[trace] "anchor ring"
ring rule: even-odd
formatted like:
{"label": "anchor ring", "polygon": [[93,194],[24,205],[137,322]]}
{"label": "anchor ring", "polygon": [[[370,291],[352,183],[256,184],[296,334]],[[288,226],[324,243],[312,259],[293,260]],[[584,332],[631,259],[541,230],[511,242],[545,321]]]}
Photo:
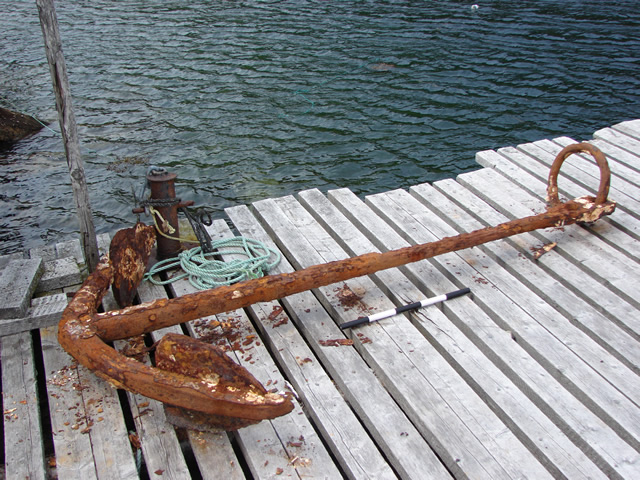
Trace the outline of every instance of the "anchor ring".
{"label": "anchor ring", "polygon": [[559,152],[551,166],[548,180],[547,199],[551,207],[560,203],[558,195],[558,185],[557,180],[560,169],[564,161],[571,155],[575,153],[588,153],[595,159],[600,171],[600,182],[598,192],[594,203],[602,205],[607,202],[610,185],[610,179],[611,175],[609,166],[602,151],[590,143],[583,142],[570,145],[564,148]]}

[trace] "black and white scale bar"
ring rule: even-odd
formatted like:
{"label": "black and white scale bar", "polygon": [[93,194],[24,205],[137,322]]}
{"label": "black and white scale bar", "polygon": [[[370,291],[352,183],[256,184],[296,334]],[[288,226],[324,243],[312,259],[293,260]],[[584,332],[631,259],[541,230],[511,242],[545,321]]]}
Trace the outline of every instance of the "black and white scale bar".
{"label": "black and white scale bar", "polygon": [[354,327],[362,324],[375,322],[395,315],[404,312],[421,308],[438,303],[470,293],[470,289],[469,287],[419,301],[375,314],[370,316],[357,318],[355,320],[344,323],[339,327],[343,330]]}

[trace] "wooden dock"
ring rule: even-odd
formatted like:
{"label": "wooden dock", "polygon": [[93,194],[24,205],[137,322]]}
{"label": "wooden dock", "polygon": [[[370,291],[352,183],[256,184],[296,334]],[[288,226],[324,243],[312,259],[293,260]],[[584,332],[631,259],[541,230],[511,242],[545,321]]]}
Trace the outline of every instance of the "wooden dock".
{"label": "wooden dock", "polygon": [[[1,347],[4,466],[7,479],[223,479],[262,478],[373,479],[640,478],[640,119],[597,131],[592,142],[606,154],[612,170],[611,199],[619,202],[615,213],[591,227],[572,226],[533,232],[281,299],[153,333],[148,345],[168,331],[186,332],[222,346],[269,389],[296,392],[296,406],[291,414],[233,432],[203,433],[173,428],[159,402],[114,389],[72,360],[57,344],[56,325],[68,296],[81,281],[82,255],[76,241],[31,251],[28,259],[17,256],[0,257]],[[550,162],[571,139],[565,137],[477,153],[480,170],[451,179],[359,198],[346,188],[323,193],[316,189],[227,209],[228,221],[216,221],[210,230],[216,239],[241,234],[279,249],[284,257],[274,272],[283,272],[366,253],[423,243],[542,211]],[[468,286],[472,294],[343,333],[339,323]],[[594,163],[573,156],[564,164],[559,182],[561,194],[570,199],[597,191],[599,172]],[[185,280],[163,288],[146,282],[138,289],[141,300],[182,295],[195,289]],[[536,259],[533,254],[553,242],[556,246]],[[131,343],[120,341],[115,348],[132,349]],[[104,308],[114,308],[113,299],[106,297]]]}

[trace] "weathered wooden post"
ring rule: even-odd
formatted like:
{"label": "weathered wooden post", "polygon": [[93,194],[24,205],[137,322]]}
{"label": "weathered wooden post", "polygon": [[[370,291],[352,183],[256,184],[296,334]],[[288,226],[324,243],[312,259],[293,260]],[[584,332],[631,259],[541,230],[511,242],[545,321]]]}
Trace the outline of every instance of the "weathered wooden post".
{"label": "weathered wooden post", "polygon": [[99,261],[99,256],[95,231],[86,181],[77,132],[77,127],[73,110],[67,73],[63,54],[57,19],[53,0],[36,0],[44,41],[47,59],[49,64],[59,119],[71,181],[80,227],[82,245],[86,261],[90,272],[94,271]]}

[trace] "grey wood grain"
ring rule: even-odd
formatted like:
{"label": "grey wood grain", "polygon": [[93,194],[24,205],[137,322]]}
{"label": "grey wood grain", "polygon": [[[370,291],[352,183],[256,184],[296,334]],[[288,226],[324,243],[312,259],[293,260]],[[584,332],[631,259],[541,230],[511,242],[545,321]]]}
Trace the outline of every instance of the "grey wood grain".
{"label": "grey wood grain", "polygon": [[3,395],[4,437],[5,475],[8,480],[38,479],[45,480],[46,474],[43,441],[43,431],[40,414],[32,340],[29,332],[6,336],[0,339]]}
{"label": "grey wood grain", "polygon": [[[358,350],[367,360],[388,389],[436,450],[451,471],[459,475],[469,474],[474,477],[510,475],[525,468],[544,478],[546,472],[509,431],[478,398],[414,327],[405,319],[365,326],[360,332],[372,339],[371,343],[358,342],[356,334],[352,337]],[[254,204],[263,222],[273,229],[277,228],[279,245],[292,261],[298,262],[301,267],[343,258],[347,255],[323,228],[290,196]],[[358,278],[343,283],[352,292],[356,292],[359,298],[359,306],[354,311],[341,305],[339,294],[344,287],[331,286],[318,289],[321,302],[343,321],[364,313],[388,309],[394,306],[369,278]],[[510,443],[509,455],[494,455],[503,441]]]}

